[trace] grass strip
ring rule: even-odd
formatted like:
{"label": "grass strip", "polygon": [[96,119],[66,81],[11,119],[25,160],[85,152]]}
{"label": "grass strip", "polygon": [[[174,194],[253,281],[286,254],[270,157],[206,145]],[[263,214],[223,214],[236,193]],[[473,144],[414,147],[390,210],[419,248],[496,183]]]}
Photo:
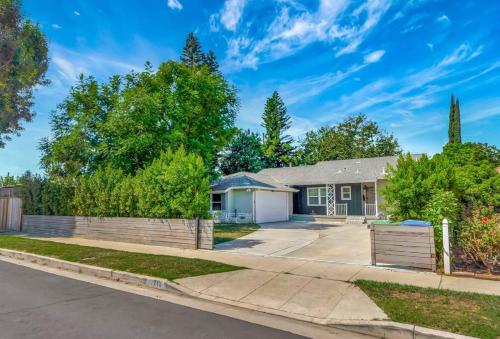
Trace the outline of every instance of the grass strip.
{"label": "grass strip", "polygon": [[363,290],[393,321],[407,323],[447,331],[464,335],[486,338],[500,338],[500,296],[454,291],[442,289],[428,288],[397,284],[364,280],[359,280],[354,283]]}
{"label": "grass strip", "polygon": [[214,244],[217,244],[237,239],[244,236],[254,232],[260,228],[260,226],[256,224],[217,224],[214,228]]}
{"label": "grass strip", "polygon": [[94,247],[60,243],[14,236],[0,235],[0,248],[22,251],[30,253],[42,255],[63,260],[102,267],[110,269],[151,276],[171,280],[214,273],[226,272],[241,269],[240,267],[230,265],[213,261],[164,255],[146,254],[142,253],[121,251]]}

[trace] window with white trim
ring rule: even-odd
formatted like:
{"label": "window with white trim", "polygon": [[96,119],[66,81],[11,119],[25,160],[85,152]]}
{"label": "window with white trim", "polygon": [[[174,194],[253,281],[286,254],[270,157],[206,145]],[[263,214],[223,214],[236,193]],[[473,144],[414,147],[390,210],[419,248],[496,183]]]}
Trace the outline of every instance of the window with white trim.
{"label": "window with white trim", "polygon": [[219,194],[215,193],[211,195],[212,199],[211,204],[212,211],[221,211],[222,209],[222,200],[223,194]]}
{"label": "window with white trim", "polygon": [[351,200],[351,186],[341,186],[341,199],[344,200]]}
{"label": "window with white trim", "polygon": [[307,202],[308,206],[325,206],[326,204],[326,188],[324,187],[308,187],[307,190]]}

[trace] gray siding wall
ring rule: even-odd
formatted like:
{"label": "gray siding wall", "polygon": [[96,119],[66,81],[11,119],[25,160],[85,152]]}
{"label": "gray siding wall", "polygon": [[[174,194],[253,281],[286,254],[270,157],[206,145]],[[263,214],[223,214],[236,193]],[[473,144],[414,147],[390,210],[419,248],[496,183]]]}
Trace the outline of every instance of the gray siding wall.
{"label": "gray siding wall", "polygon": [[[347,211],[348,215],[362,215],[362,208],[361,183],[352,183],[350,184],[336,184],[335,187],[336,203],[342,204],[347,202]],[[351,186],[351,200],[342,200],[341,193],[341,186]]]}
{"label": "gray siding wall", "polygon": [[293,213],[296,214],[322,215],[326,215],[326,206],[307,206],[307,187],[325,187],[325,185],[312,185],[310,186],[293,186],[300,191],[293,194]]}

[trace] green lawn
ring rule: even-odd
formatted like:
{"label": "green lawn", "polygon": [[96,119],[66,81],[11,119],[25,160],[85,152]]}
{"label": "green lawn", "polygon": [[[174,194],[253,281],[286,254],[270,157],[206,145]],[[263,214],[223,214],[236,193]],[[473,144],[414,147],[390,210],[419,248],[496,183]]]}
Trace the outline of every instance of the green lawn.
{"label": "green lawn", "polygon": [[233,240],[254,232],[260,228],[260,226],[255,224],[219,224],[214,226],[214,244],[217,244]]}
{"label": "green lawn", "polygon": [[429,288],[424,288],[412,286],[363,280],[354,282],[394,321],[413,324],[425,327],[443,330],[464,335],[486,338],[500,338],[500,296],[494,296],[482,294],[460,292]]}
{"label": "green lawn", "polygon": [[59,243],[13,236],[0,235],[0,248],[16,250],[52,257],[68,261],[98,266],[111,269],[152,276],[172,280],[186,277],[225,272],[241,269],[242,268],[208,260],[186,258],[173,256],[148,254],[120,251],[93,247]]}

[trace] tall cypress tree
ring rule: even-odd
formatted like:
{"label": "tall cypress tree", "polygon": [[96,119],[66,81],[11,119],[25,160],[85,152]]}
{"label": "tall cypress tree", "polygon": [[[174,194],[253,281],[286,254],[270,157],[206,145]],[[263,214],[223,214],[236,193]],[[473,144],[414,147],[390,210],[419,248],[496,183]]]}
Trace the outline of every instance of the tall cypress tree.
{"label": "tall cypress tree", "polygon": [[204,56],[199,41],[192,32],[188,34],[180,59],[182,63],[192,67],[199,66],[203,64],[204,60]]}
{"label": "tall cypress tree", "polygon": [[455,137],[454,119],[455,115],[455,106],[454,95],[452,94],[451,98],[449,114],[449,126],[448,131],[449,143],[454,143]]}
{"label": "tall cypress tree", "polygon": [[267,166],[272,167],[282,167],[290,163],[293,152],[292,137],[285,132],[291,127],[291,119],[287,112],[286,107],[278,92],[274,91],[271,97],[267,99],[263,115],[263,121],[262,125],[265,129],[263,144],[263,151]]}
{"label": "tall cypress tree", "polygon": [[454,142],[458,144],[462,144],[461,135],[461,124],[460,111],[460,107],[458,98],[457,97],[454,109],[455,113],[454,114],[454,138],[455,136]]}
{"label": "tall cypress tree", "polygon": [[449,117],[449,127],[448,131],[449,141],[450,144],[461,144],[461,130],[460,107],[458,97],[455,102],[453,94],[452,93],[451,99]]}

